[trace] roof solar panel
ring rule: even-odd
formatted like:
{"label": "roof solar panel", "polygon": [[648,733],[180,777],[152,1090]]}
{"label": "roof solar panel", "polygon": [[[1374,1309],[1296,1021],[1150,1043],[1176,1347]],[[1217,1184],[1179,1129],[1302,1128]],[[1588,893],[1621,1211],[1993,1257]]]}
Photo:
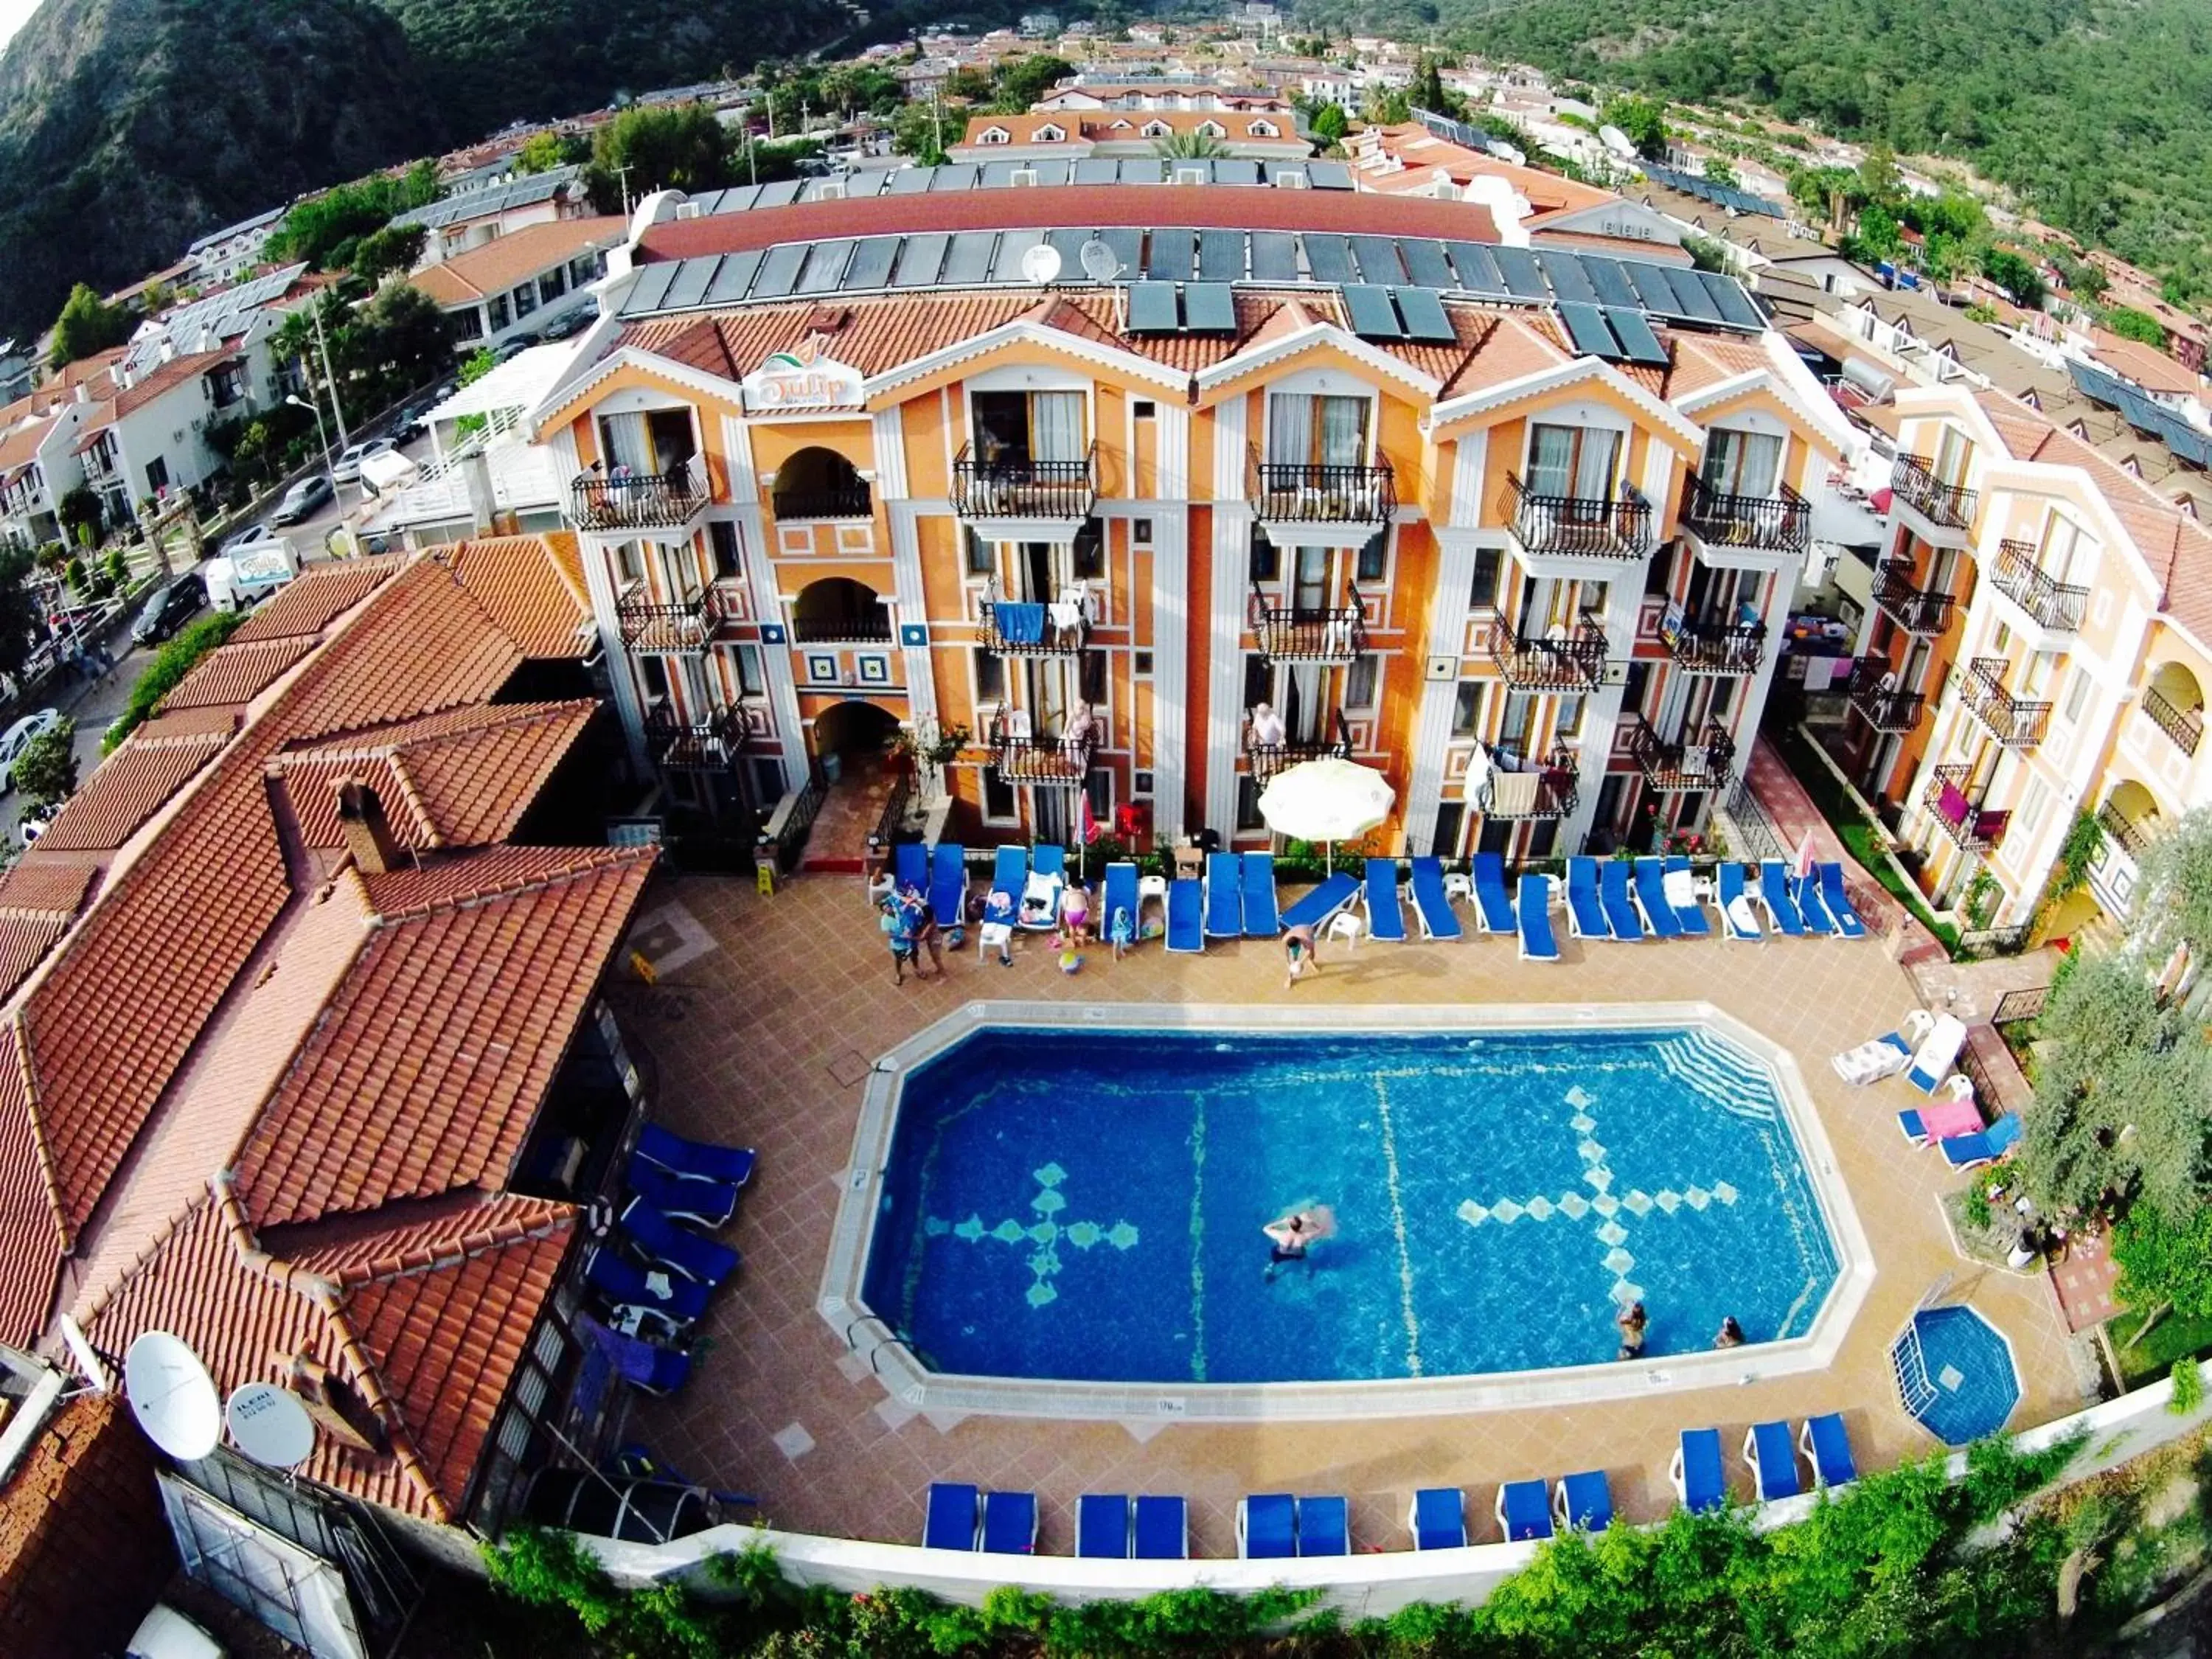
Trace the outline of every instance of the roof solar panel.
{"label": "roof solar panel", "polygon": [[1307,233],[1302,237],[1309,273],[1315,282],[1340,285],[1355,280],[1348,244],[1343,235]]}
{"label": "roof solar panel", "polygon": [[798,179],[776,180],[762,186],[754,204],[757,208],[769,208],[793,204],[798,199],[804,182]]}
{"label": "roof solar panel", "polygon": [[1060,281],[1068,283],[1087,282],[1092,280],[1084,270],[1081,261],[1081,248],[1090,238],[1090,234],[1083,229],[1063,228],[1047,232],[1045,240],[1060,258]]}
{"label": "roof solar panel", "polygon": [[1558,299],[1588,304],[1597,304],[1601,298],[1583,270],[1580,258],[1572,254],[1547,249],[1534,255]]}
{"label": "roof solar panel", "polygon": [[1639,296],[1628,281],[1619,263],[1610,258],[1584,255],[1580,259],[1582,270],[1603,305],[1633,307],[1641,306]]}
{"label": "roof solar panel", "polygon": [[704,296],[704,303],[712,306],[732,304],[744,298],[763,260],[762,252],[756,250],[725,256]]}
{"label": "roof solar panel", "polygon": [[1624,355],[1601,312],[1593,304],[1561,299],[1555,305],[1578,351],[1609,362],[1620,361]]}
{"label": "roof solar panel", "polygon": [[1392,294],[1405,325],[1406,336],[1413,341],[1429,343],[1455,343],[1457,334],[1439,296],[1432,289],[1425,287],[1401,287]]}
{"label": "roof solar panel", "polygon": [[805,244],[781,244],[768,251],[750,295],[751,298],[783,298],[790,295],[807,251]]}
{"label": "roof solar panel", "polygon": [[906,237],[892,280],[892,286],[902,288],[926,287],[936,284],[951,239],[942,233],[921,233]]}
{"label": "roof solar panel", "polygon": [[1403,239],[1398,243],[1398,252],[1413,283],[1425,289],[1444,289],[1459,286],[1440,243],[1425,239]]}
{"label": "roof solar panel", "polygon": [[620,314],[627,315],[649,313],[659,308],[663,297],[680,270],[680,264],[674,263],[647,264],[623,303]]}
{"label": "roof solar panel", "polygon": [[760,186],[750,185],[732,187],[721,192],[711,212],[716,216],[748,210],[755,205],[760,193]]}
{"label": "roof solar panel", "polygon": [[1256,186],[1261,182],[1259,164],[1256,161],[1240,158],[1224,158],[1216,160],[1213,165],[1213,182],[1218,185],[1245,186]]}
{"label": "roof solar panel", "polygon": [[1712,272],[1699,272],[1700,283],[1719,309],[1724,321],[1742,328],[1764,331],[1766,319],[1738,281],[1732,277]]}
{"label": "roof solar panel", "polygon": [[886,287],[900,250],[900,239],[895,236],[872,236],[859,241],[840,284],[848,290],[871,290]]}
{"label": "roof solar panel", "polygon": [[1084,185],[1115,183],[1119,177],[1119,167],[1114,160],[1085,159],[1076,162],[1074,169],[1074,182]]}
{"label": "roof solar panel", "polygon": [[925,193],[931,188],[935,168],[909,167],[899,170],[892,175],[889,193],[896,196]]}
{"label": "roof solar panel", "polygon": [[1640,261],[1622,263],[1621,270],[1637,290],[1644,310],[1665,315],[1682,315],[1682,307],[1675,297],[1668,270],[1662,267]]}
{"label": "roof solar panel", "polygon": [[1604,316],[1630,362],[1662,368],[1670,361],[1663,346],[1640,311],[1629,307],[1606,307]]}
{"label": "roof solar panel", "polygon": [[1112,251],[1117,263],[1115,280],[1127,282],[1135,278],[1139,270],[1142,249],[1142,231],[1133,227],[1121,227],[1101,230],[1098,238]]}
{"label": "roof solar panel", "polygon": [[1352,190],[1353,185],[1349,165],[1338,161],[1315,161],[1307,164],[1310,188],[1332,190]]}
{"label": "roof solar panel", "polygon": [[1227,283],[1194,283],[1184,285],[1182,295],[1184,330],[1190,332],[1234,333],[1238,326],[1232,290]]}
{"label": "roof solar panel", "polygon": [[1164,178],[1164,164],[1159,157],[1128,157],[1120,162],[1120,181],[1126,184],[1162,183]]}
{"label": "roof solar panel", "polygon": [[1459,276],[1459,286],[1468,292],[1501,295],[1509,292],[1488,248],[1471,242],[1454,241],[1446,246],[1451,264]]}
{"label": "roof solar panel", "polygon": [[981,186],[988,189],[1007,188],[1012,185],[1013,174],[1018,169],[1027,169],[1028,163],[1006,161],[995,161],[981,163]]}
{"label": "roof solar panel", "polygon": [[852,172],[843,177],[844,192],[848,199],[869,199],[882,194],[887,187],[892,174],[885,171]]}
{"label": "roof solar panel", "polygon": [[1701,272],[1679,268],[1669,271],[1669,280],[1682,308],[1680,314],[1704,322],[1717,323],[1723,319],[1720,308],[1700,280]]}
{"label": "roof solar panel", "polygon": [[1255,280],[1281,283],[1296,283],[1298,274],[1297,250],[1294,238],[1287,232],[1253,232],[1249,238],[1249,255],[1251,276]]}
{"label": "roof solar panel", "polygon": [[793,289],[799,293],[823,293],[837,289],[854,244],[848,239],[816,244],[811,250]]}
{"label": "roof solar panel", "polygon": [[1129,287],[1127,326],[1131,333],[1171,333],[1180,331],[1181,325],[1176,289],[1173,283],[1140,281]]}
{"label": "roof solar panel", "polygon": [[1245,274],[1245,234],[1240,230],[1206,229],[1199,233],[1198,275],[1207,283],[1228,283],[1243,280]]}
{"label": "roof solar panel", "polygon": [[948,163],[932,169],[929,187],[932,191],[964,191],[976,187],[981,176],[981,168],[971,163]]}
{"label": "roof solar panel", "polygon": [[1394,285],[1405,281],[1403,267],[1392,239],[1369,235],[1353,235],[1348,239],[1362,283],[1371,285]]}
{"label": "roof solar panel", "polygon": [[1492,249],[1492,257],[1504,281],[1506,290],[1517,298],[1542,301],[1551,299],[1550,290],[1533,256],[1525,249],[1501,246]]}
{"label": "roof solar panel", "polygon": [[991,279],[998,283],[1029,281],[1024,268],[1024,261],[1030,251],[1044,244],[1042,231],[1029,229],[1011,229],[1000,233],[994,260],[991,269]]}
{"label": "roof solar panel", "polygon": [[1343,295],[1353,332],[1363,338],[1389,339],[1402,337],[1403,330],[1387,289],[1376,285],[1359,283],[1345,286]]}
{"label": "roof solar panel", "polygon": [[718,262],[714,258],[696,258],[680,261],[677,266],[677,275],[671,283],[662,302],[665,309],[685,309],[697,305],[704,296]]}
{"label": "roof solar panel", "polygon": [[1193,232],[1188,229],[1153,229],[1150,240],[1150,250],[1146,269],[1146,276],[1157,280],[1190,280],[1194,275]]}
{"label": "roof solar panel", "polygon": [[954,234],[939,281],[944,286],[978,286],[988,280],[995,238],[994,233],[985,231]]}

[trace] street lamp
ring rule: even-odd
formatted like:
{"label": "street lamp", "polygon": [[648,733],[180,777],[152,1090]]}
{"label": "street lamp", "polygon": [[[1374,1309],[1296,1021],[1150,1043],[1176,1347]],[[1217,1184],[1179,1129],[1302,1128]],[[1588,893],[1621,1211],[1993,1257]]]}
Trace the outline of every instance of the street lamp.
{"label": "street lamp", "polygon": [[312,401],[302,398],[296,394],[286,394],[285,402],[292,405],[308,408],[314,416],[319,435],[319,441],[325,464],[326,476],[330,476],[335,491],[334,469],[319,399]]}

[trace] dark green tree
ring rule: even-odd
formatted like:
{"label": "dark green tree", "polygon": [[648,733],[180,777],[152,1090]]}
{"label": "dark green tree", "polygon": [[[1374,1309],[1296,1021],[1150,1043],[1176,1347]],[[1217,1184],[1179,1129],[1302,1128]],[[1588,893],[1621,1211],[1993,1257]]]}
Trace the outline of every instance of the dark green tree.
{"label": "dark green tree", "polygon": [[1062,58],[1048,54],[1035,54],[1000,67],[995,75],[995,104],[999,112],[1013,113],[1025,112],[1059,82],[1073,75],[1073,67]]}
{"label": "dark green tree", "polygon": [[73,288],[55,323],[48,361],[56,370],[123,343],[129,337],[132,325],[130,313],[121,307],[109,305],[88,285],[81,282]]}
{"label": "dark green tree", "polygon": [[33,739],[15,760],[9,781],[28,802],[43,806],[64,800],[77,789],[78,767],[75,752],[76,726],[73,720],[66,717]]}
{"label": "dark green tree", "polygon": [[2039,309],[2045,292],[2043,279],[2033,265],[2020,254],[2003,249],[1992,248],[1985,252],[1981,261],[1982,275],[2004,289],[2015,303],[2030,310]]}
{"label": "dark green tree", "polygon": [[2101,321],[2107,329],[2124,338],[2164,350],[2166,338],[2165,327],[2154,316],[2134,307],[2117,307],[2105,312]]}
{"label": "dark green tree", "polygon": [[13,676],[20,674],[33,646],[44,631],[43,609],[29,584],[34,568],[33,556],[28,550],[0,549],[0,672]]}
{"label": "dark green tree", "polygon": [[583,176],[597,211],[618,214],[624,207],[625,179],[630,204],[655,191],[667,188],[695,192],[720,189],[737,181],[731,133],[709,106],[697,102],[669,107],[635,107],[624,110],[595,134],[592,159]]}
{"label": "dark green tree", "polygon": [[1617,127],[1635,148],[1638,155],[1650,160],[1662,159],[1667,153],[1666,106],[1663,101],[1639,95],[1626,95],[1608,100],[1601,111],[1601,122]]}
{"label": "dark green tree", "polygon": [[1315,138],[1325,145],[1334,145],[1340,143],[1348,131],[1348,118],[1341,106],[1333,102],[1322,106],[1313,116],[1310,125]]}
{"label": "dark green tree", "polygon": [[428,233],[421,224],[404,225],[388,225],[363,237],[355,245],[350,268],[356,276],[374,283],[389,272],[410,270],[421,255]]}

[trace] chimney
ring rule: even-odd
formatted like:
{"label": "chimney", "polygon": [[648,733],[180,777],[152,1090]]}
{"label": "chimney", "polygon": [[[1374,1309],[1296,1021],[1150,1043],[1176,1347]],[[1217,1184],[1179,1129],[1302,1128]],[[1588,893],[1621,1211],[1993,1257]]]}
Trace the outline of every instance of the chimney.
{"label": "chimney", "polygon": [[386,1449],[384,1425],[354,1390],[315,1358],[301,1352],[279,1358],[284,1374],[280,1382],[300,1400],[318,1429],[354,1450],[379,1455]]}
{"label": "chimney", "polygon": [[173,361],[178,354],[176,343],[173,336],[165,334],[161,340],[159,349],[161,361],[164,362]]}
{"label": "chimney", "polygon": [[345,778],[334,782],[340,826],[347,848],[363,875],[383,875],[400,867],[406,860],[391,830],[380,799],[373,787],[360,778]]}

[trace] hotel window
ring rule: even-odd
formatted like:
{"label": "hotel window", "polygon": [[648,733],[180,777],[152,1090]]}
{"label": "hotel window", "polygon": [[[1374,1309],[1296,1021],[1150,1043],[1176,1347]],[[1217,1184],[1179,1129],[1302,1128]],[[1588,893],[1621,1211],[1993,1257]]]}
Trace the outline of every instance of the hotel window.
{"label": "hotel window", "polygon": [[1152,677],[1154,670],[1154,653],[1150,650],[1138,650],[1133,653],[1133,676],[1138,679],[1147,679]]}
{"label": "hotel window", "polygon": [[1700,469],[1700,481],[1711,490],[1719,495],[1768,498],[1778,493],[1784,441],[1778,436],[1715,428],[1709,434]]}
{"label": "hotel window", "polygon": [[1079,392],[978,392],[971,394],[972,459],[990,466],[1080,462],[1085,457],[1085,395]]}
{"label": "hotel window", "polygon": [[1502,556],[1498,548],[1485,547],[1475,550],[1469,606],[1476,610],[1495,610],[1498,606]]}
{"label": "hotel window", "polygon": [[991,652],[978,648],[973,652],[976,703],[980,706],[1003,702],[1006,694],[1004,667],[1001,659]]}
{"label": "hotel window", "polygon": [[1607,429],[1539,424],[1532,428],[1526,488],[1531,495],[1610,502],[1614,496],[1621,434]]}
{"label": "hotel window", "polygon": [[2039,828],[2050,801],[2050,791],[2039,779],[2031,778],[2022,794],[2016,815],[2020,829],[2024,836],[2033,836]]}
{"label": "hotel window", "polygon": [[1084,700],[1096,709],[1103,708],[1108,698],[1108,654],[1103,648],[1084,651],[1079,659],[1079,692]]}
{"label": "hotel window", "polygon": [[1086,522],[1075,536],[1071,548],[1070,565],[1073,576],[1079,580],[1102,580],[1105,573],[1103,528],[1094,518]]}
{"label": "hotel window", "polygon": [[1580,733],[1586,700],[1582,694],[1563,694],[1559,698],[1553,735],[1555,742],[1576,738]]}
{"label": "hotel window", "polygon": [[447,313],[453,325],[455,338],[461,340],[480,338],[485,331],[483,318],[480,307],[471,307],[465,309]]}
{"label": "hotel window", "polygon": [[1259,809],[1260,787],[1252,775],[1248,772],[1237,775],[1237,813],[1236,828],[1240,832],[1257,831],[1267,828]]}
{"label": "hotel window", "polygon": [[1971,456],[1971,447],[1965,435],[1957,428],[1948,424],[1942,428],[1932,471],[1937,481],[1952,485],[1964,484]]}
{"label": "hotel window", "polygon": [[1535,729],[1537,697],[1533,694],[1522,691],[1508,691],[1498,746],[1525,757],[1530,751]]}
{"label": "hotel window", "polygon": [[996,544],[985,542],[974,530],[970,529],[966,532],[966,548],[965,568],[969,575],[989,576],[997,574]]}
{"label": "hotel window", "polygon": [[1279,579],[1280,562],[1279,549],[1255,525],[1250,548],[1250,579],[1259,583],[1271,583]]}
{"label": "hotel window", "polygon": [[664,658],[653,654],[643,654],[635,658],[648,703],[665,703],[671,696],[671,684]]}
{"label": "hotel window", "polygon": [[643,574],[641,551],[638,544],[632,542],[623,542],[617,545],[614,550],[618,581],[626,586],[641,580]]}
{"label": "hotel window", "polygon": [[1367,463],[1369,400],[1363,397],[1273,393],[1268,398],[1267,459],[1272,465],[1295,466],[1361,466]]}
{"label": "hotel window", "polygon": [[990,765],[983,768],[983,815],[987,820],[1004,823],[1017,820],[1018,816],[1017,799],[1013,786],[1006,780],[997,766]]}
{"label": "hotel window", "polygon": [[760,647],[748,643],[737,645],[732,653],[739,694],[743,697],[757,698],[766,695],[763,665]]}
{"label": "hotel window", "polygon": [[507,295],[503,294],[490,297],[486,307],[488,313],[489,331],[495,333],[506,329],[512,320]]}
{"label": "hotel window", "polygon": [[2087,586],[2096,553],[2096,546],[2073,521],[2054,510],[2046,520],[2038,559],[2039,568],[2056,583],[2063,586]]}
{"label": "hotel window", "polygon": [[1455,739],[1472,738],[1479,734],[1486,686],[1480,681],[1462,680],[1456,687],[1450,735]]}
{"label": "hotel window", "polygon": [[719,580],[736,580],[742,576],[738,529],[734,522],[725,520],[711,520],[708,526],[713,556],[715,578]]}
{"label": "hotel window", "polygon": [[1148,546],[1152,544],[1154,536],[1153,521],[1151,518],[1138,518],[1132,520],[1132,540],[1135,546]]}
{"label": "hotel window", "polygon": [[1379,532],[1359,548],[1355,570],[1355,580],[1365,582],[1381,582],[1385,576],[1388,566],[1388,530]]}
{"label": "hotel window", "polygon": [[599,421],[601,452],[611,471],[619,468],[639,477],[653,477],[676,472],[686,466],[697,452],[690,411],[675,410],[601,416]]}
{"label": "hotel window", "polygon": [[531,314],[538,307],[539,301],[537,287],[534,282],[526,281],[512,289],[514,314],[518,319]]}
{"label": "hotel window", "polygon": [[2069,724],[2077,721],[2081,716],[2091,685],[2091,679],[2087,671],[2077,669],[2074,675],[2064,707],[2064,718]]}
{"label": "hotel window", "polygon": [[556,267],[539,276],[538,284],[540,301],[547,304],[562,296],[568,290],[565,267]]}
{"label": "hotel window", "polygon": [[1463,826],[1466,807],[1464,801],[1453,800],[1441,803],[1438,807],[1432,837],[1431,852],[1435,856],[1449,858],[1457,854]]}
{"label": "hotel window", "polygon": [[1357,710],[1370,710],[1376,705],[1379,672],[1379,658],[1372,653],[1364,653],[1353,660],[1346,672],[1344,700],[1346,708]]}

